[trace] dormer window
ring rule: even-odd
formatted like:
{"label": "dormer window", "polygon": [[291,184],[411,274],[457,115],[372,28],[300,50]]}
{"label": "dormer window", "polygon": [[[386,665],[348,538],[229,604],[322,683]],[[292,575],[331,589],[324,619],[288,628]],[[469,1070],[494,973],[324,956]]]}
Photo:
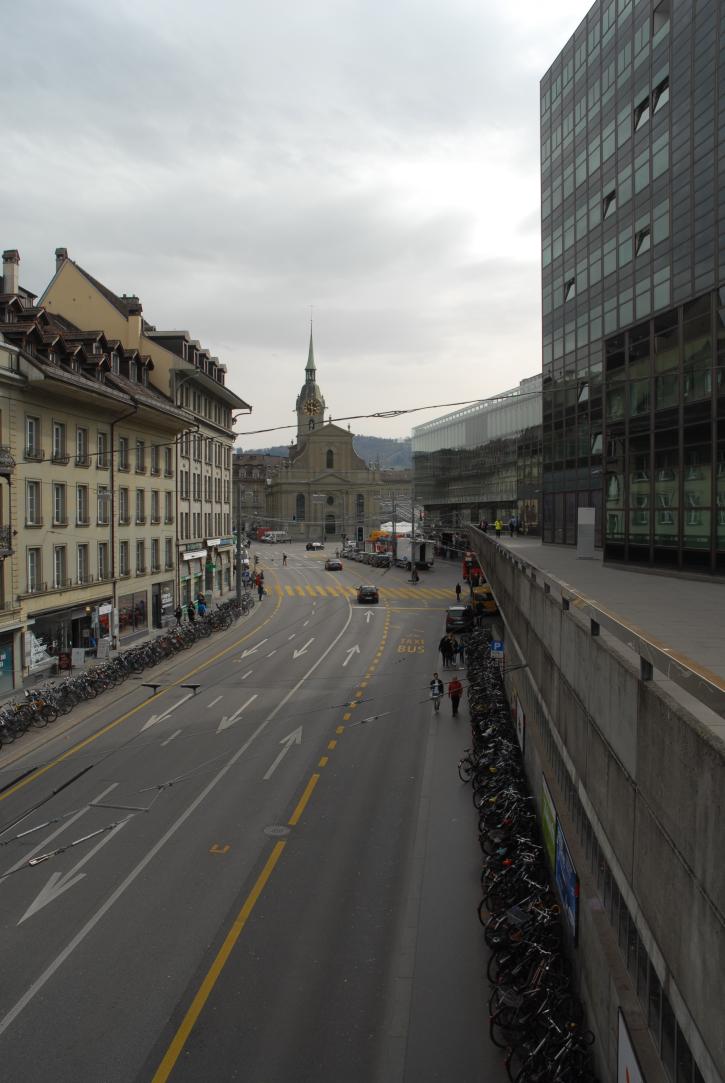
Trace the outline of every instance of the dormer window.
{"label": "dormer window", "polygon": [[144,366],[141,371],[142,381],[143,386],[148,386],[148,369]]}
{"label": "dormer window", "polygon": [[129,364],[129,380],[132,382],[137,382],[136,362],[131,361]]}
{"label": "dormer window", "polygon": [[111,358],[111,369],[114,374],[119,374],[120,370],[120,361],[118,356],[115,352]]}

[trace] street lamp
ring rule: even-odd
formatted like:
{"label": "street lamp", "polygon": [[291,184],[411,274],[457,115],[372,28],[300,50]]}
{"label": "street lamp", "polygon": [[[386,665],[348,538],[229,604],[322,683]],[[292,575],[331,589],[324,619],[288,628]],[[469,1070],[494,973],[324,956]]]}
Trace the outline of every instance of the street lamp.
{"label": "street lamp", "polygon": [[[311,500],[314,505],[325,505],[327,500],[326,495],[318,493],[317,494],[313,493]],[[321,511],[320,515],[321,521],[321,536],[320,541],[324,546],[324,528],[325,524],[324,515]]]}

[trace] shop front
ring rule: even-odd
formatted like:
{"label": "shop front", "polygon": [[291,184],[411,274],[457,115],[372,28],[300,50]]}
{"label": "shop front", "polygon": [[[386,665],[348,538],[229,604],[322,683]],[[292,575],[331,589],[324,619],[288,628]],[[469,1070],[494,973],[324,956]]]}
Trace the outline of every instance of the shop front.
{"label": "shop front", "polygon": [[192,551],[182,552],[180,566],[180,599],[183,606],[188,605],[190,601],[195,600],[200,593],[204,593],[205,585],[207,549],[201,549]]}
{"label": "shop front", "polygon": [[123,638],[139,634],[148,630],[148,592],[144,590],[120,596],[118,602],[118,619],[119,637]]}
{"label": "shop front", "polygon": [[36,614],[28,620],[28,627],[25,637],[25,665],[29,673],[39,673],[57,664],[59,668],[68,668],[65,663],[71,656],[72,650],[81,648],[87,650],[94,648],[97,642],[110,634],[111,599],[103,599],[87,606],[63,608]]}
{"label": "shop front", "polygon": [[174,584],[172,579],[164,582],[152,585],[152,620],[154,628],[163,628],[174,623]]}
{"label": "shop front", "polygon": [[12,691],[14,687],[14,644],[12,635],[0,636],[0,696]]}
{"label": "shop front", "polygon": [[232,563],[235,546],[235,539],[232,537],[222,537],[217,548],[216,574],[217,588],[220,594],[231,590]]}

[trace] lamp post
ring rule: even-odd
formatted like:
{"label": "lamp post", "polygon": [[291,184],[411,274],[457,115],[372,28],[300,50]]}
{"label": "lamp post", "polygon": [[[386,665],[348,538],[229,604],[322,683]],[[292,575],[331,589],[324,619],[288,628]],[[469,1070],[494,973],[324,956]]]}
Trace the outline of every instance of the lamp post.
{"label": "lamp post", "polygon": [[[313,504],[318,506],[326,504],[326,498],[325,494],[313,493],[311,499]],[[321,534],[320,541],[324,546],[324,514],[321,510],[320,514],[321,522]]]}

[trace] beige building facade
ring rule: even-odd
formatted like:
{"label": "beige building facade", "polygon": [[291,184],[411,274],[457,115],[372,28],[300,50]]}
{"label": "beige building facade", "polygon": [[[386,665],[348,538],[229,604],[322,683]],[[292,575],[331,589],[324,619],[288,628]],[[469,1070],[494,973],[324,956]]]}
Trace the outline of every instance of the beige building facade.
{"label": "beige building facade", "polygon": [[209,599],[222,595],[233,586],[232,453],[234,440],[233,425],[235,413],[250,413],[251,407],[226,386],[226,367],[186,331],[159,331],[144,319],[141,302],[135,295],[117,295],[71,259],[65,248],[56,249],[56,272],[41,298],[42,307],[84,329],[99,327],[125,347],[151,359],[153,385],[194,419],[175,444],[174,468],[177,479],[175,513],[175,565],[177,594],[183,603],[203,592]]}
{"label": "beige building facade", "polygon": [[53,665],[69,668],[74,652],[101,640],[120,644],[171,620],[177,595],[176,504],[175,451],[178,437],[194,423],[193,416],[152,386],[153,359],[97,330],[80,331],[36,305],[34,296],[18,285],[19,253],[10,249],[3,254],[3,288],[0,297],[0,543],[0,694],[11,689],[28,673],[39,673]]}

